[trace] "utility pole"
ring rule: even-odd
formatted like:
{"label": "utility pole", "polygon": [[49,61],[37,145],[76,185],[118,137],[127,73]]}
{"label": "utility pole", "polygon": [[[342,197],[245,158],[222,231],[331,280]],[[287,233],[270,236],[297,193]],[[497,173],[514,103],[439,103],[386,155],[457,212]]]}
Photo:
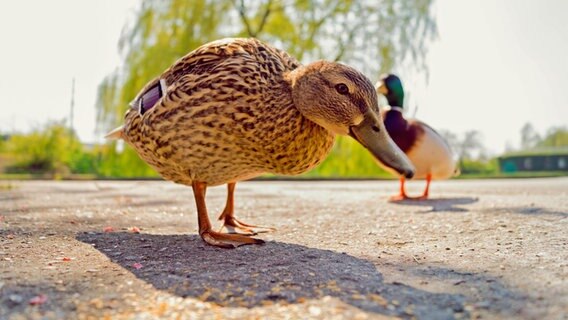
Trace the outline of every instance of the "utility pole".
{"label": "utility pole", "polygon": [[75,77],[73,77],[72,80],[72,87],[71,98],[70,107],[69,126],[70,132],[73,132],[74,130],[73,126],[74,114],[75,96],[74,98],[75,92]]}

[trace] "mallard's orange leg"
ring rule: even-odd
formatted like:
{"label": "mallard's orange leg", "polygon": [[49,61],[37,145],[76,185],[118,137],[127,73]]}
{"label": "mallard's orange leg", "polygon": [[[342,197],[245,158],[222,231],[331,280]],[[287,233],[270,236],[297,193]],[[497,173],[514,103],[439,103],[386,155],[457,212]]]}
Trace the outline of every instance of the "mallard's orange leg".
{"label": "mallard's orange leg", "polygon": [[429,188],[431,181],[431,174],[428,174],[426,178],[426,188],[422,196],[416,197],[410,197],[406,194],[404,186],[405,181],[404,177],[400,177],[400,194],[398,195],[393,196],[388,200],[392,202],[406,200],[424,200],[428,199],[429,193]]}
{"label": "mallard's orange leg", "polygon": [[406,195],[405,188],[405,178],[401,176],[400,179],[400,193],[397,195],[391,196],[389,199],[389,201],[393,202],[405,200],[410,198]]}
{"label": "mallard's orange leg", "polygon": [[253,235],[259,233],[274,231],[274,228],[256,226],[247,224],[238,220],[234,216],[234,190],[237,183],[233,182],[228,184],[228,192],[226,205],[222,213],[218,219],[223,221],[223,225],[220,231],[226,229],[228,234],[232,234]]}
{"label": "mallard's orange leg", "polygon": [[193,182],[192,186],[196,202],[198,217],[199,233],[202,239],[208,244],[225,248],[232,248],[248,244],[261,244],[265,242],[262,240],[241,235],[225,234],[213,231],[209,219],[206,207],[205,197],[206,191],[206,184],[202,182]]}
{"label": "mallard's orange leg", "polygon": [[429,173],[426,178],[426,187],[424,192],[422,196],[413,199],[420,200],[424,200],[428,199],[429,193],[429,188],[431,181],[431,174]]}

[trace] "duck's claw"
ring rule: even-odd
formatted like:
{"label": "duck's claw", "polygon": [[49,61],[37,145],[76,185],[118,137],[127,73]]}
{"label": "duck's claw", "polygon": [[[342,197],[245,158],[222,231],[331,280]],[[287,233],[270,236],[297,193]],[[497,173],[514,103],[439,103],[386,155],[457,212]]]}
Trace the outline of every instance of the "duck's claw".
{"label": "duck's claw", "polygon": [[221,227],[220,231],[226,230],[226,233],[230,234],[251,235],[255,235],[259,233],[264,233],[274,231],[277,229],[269,227],[256,226],[244,223],[231,216],[225,216],[224,219],[224,225]]}
{"label": "duck's claw", "polygon": [[207,243],[211,245],[230,249],[235,248],[242,245],[257,244],[262,244],[266,243],[263,240],[249,237],[247,236],[235,234],[229,234],[221,233],[209,230],[202,233],[201,234],[202,239]]}

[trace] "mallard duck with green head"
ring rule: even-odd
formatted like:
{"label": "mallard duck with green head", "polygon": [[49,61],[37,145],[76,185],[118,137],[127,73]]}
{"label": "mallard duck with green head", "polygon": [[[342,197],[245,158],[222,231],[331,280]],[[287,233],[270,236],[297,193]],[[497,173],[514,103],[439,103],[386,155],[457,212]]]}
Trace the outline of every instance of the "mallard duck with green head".
{"label": "mallard duck with green head", "polygon": [[[206,243],[222,247],[233,247],[245,244],[261,244],[262,240],[250,237],[258,232],[271,230],[241,222],[234,217],[234,190],[236,182],[268,173],[283,175],[295,175],[308,171],[320,163],[332,149],[336,135],[350,135],[365,147],[379,160],[406,177],[412,177],[414,168],[404,154],[388,136],[380,116],[377,95],[371,82],[361,73],[347,65],[325,61],[302,65],[286,53],[256,39],[224,39],[203,45],[180,59],[142,89],[126,112],[124,125],[112,131],[107,137],[123,139],[135,149],[140,156],[166,179],[192,187],[197,207],[199,234]],[[220,231],[213,231],[207,212],[205,197],[207,187],[228,184],[228,195],[226,207],[220,217],[225,225]]]}
{"label": "mallard duck with green head", "polygon": [[[425,123],[415,119],[405,119],[403,114],[404,96],[404,91],[402,83],[398,76],[391,74],[383,74],[376,85],[377,92],[385,96],[390,106],[381,112],[386,130],[397,145],[409,158],[415,168],[414,179],[426,179],[426,187],[422,195],[418,197],[409,197],[405,190],[405,176],[400,176],[400,193],[390,198],[391,202],[408,199],[415,199],[419,200],[428,198],[431,180],[447,179],[459,173],[451,149],[445,140],[433,129]],[[388,171],[397,171],[383,165]]]}

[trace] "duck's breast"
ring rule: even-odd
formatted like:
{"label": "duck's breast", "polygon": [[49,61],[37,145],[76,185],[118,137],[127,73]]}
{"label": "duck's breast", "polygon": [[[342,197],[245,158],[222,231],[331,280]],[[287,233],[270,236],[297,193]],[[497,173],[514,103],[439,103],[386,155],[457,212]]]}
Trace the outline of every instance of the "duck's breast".
{"label": "duck's breast", "polygon": [[416,170],[414,179],[424,179],[428,174],[432,174],[432,179],[445,179],[450,178],[454,174],[456,167],[456,161],[454,160],[452,152],[449,146],[437,132],[427,125],[419,121],[409,121],[410,126],[420,128],[420,134],[416,137],[416,141],[409,149],[405,151],[408,157],[414,165]]}

